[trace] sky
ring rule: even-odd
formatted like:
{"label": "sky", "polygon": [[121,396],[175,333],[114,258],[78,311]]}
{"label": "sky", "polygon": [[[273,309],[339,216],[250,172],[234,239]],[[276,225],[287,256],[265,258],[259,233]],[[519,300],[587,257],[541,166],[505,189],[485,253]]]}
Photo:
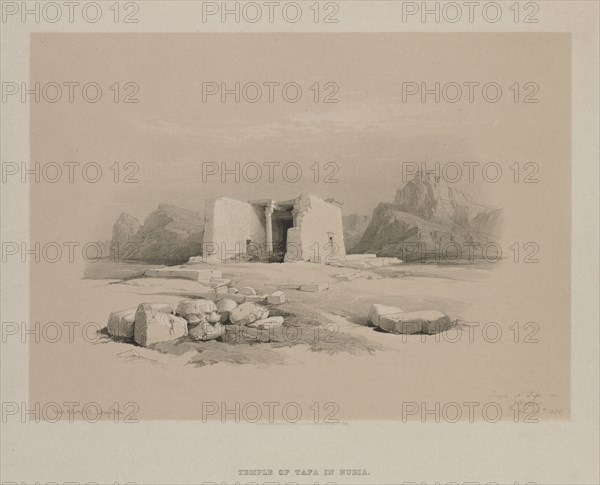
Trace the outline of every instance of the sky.
{"label": "sky", "polygon": [[[392,202],[396,191],[404,185],[403,171],[409,163],[431,167],[436,163],[495,162],[507,170],[515,161],[544,163],[560,155],[551,143],[541,143],[570,120],[566,104],[556,105],[553,95],[569,83],[568,71],[563,70],[570,48],[567,36],[552,34],[362,34],[35,34],[31,40],[31,79],[42,83],[71,81],[100,83],[104,92],[98,103],[66,102],[33,104],[31,112],[31,159],[46,162],[93,161],[103,167],[103,178],[98,184],[80,183],[34,187],[41,206],[48,197],[71,218],[109,238],[112,224],[123,210],[143,220],[161,202],[203,212],[205,200],[219,195],[243,200],[265,198],[284,200],[306,192],[343,202],[343,213],[369,214],[379,202]],[[434,102],[432,95],[424,104],[418,96],[402,99],[408,82],[433,86],[437,82],[463,85],[463,97],[457,103]],[[507,177],[495,184],[485,182],[479,170],[473,183],[468,181],[465,174],[455,186],[470,193],[479,202],[497,207],[503,204],[501,197]],[[247,87],[247,97],[255,96],[254,83],[263,87],[262,97],[256,102],[235,101],[230,94],[223,103],[218,95],[203,97],[203,91],[223,84],[232,89],[236,82]],[[475,102],[469,103],[463,82],[497,82],[504,90],[498,103],[484,102],[480,88],[475,88]],[[515,103],[509,87],[515,83],[537,82],[539,104]],[[280,87],[274,87],[274,102],[269,102],[265,83],[298,84],[303,90],[298,102],[285,101]],[[136,163],[135,184],[111,182],[111,164]],[[224,184],[218,173],[203,180],[203,170],[234,166],[240,162],[240,183],[229,174]],[[119,83],[120,101],[129,90],[123,87],[129,82],[137,84],[136,103],[113,102],[110,86]],[[253,183],[255,164],[263,169],[262,175]],[[275,163],[272,181],[265,163]],[[302,169],[301,177],[292,183],[297,167]],[[337,103],[322,102],[327,94]],[[320,99],[315,103],[316,82]],[[294,87],[285,92],[295,97]]]}

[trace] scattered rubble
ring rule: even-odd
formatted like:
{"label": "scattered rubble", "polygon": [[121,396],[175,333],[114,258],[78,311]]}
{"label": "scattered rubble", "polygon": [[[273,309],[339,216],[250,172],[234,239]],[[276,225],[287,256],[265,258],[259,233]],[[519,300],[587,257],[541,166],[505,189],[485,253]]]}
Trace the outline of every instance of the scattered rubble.
{"label": "scattered rubble", "polygon": [[187,321],[189,334],[194,340],[210,340],[218,338],[225,332],[221,325],[221,316],[218,312],[218,307],[213,300],[206,299],[192,299],[180,301],[177,307],[176,314],[182,316]]}
{"label": "scattered rubble", "polygon": [[284,322],[284,317],[280,316],[274,316],[258,320],[247,325],[249,327],[261,329],[270,329],[274,327],[280,327]]}
{"label": "scattered rubble", "polygon": [[189,334],[192,339],[202,341],[214,340],[222,336],[225,332],[225,327],[217,320],[215,323],[203,322],[195,326],[189,330]]}
{"label": "scattered rubble", "polygon": [[261,319],[266,319],[269,314],[269,309],[252,302],[246,302],[236,307],[230,312],[229,319],[232,324],[241,325],[247,325]]}
{"label": "scattered rubble", "polygon": [[187,320],[192,316],[196,316],[200,318],[200,321],[205,320],[205,314],[217,311],[217,305],[212,300],[204,299],[189,299],[187,300],[183,300],[178,303],[175,314]]}
{"label": "scattered rubble", "polygon": [[[287,283],[279,284],[276,290],[268,294],[257,294],[257,290],[249,286],[233,287],[229,278],[223,278],[220,270],[202,270],[171,267],[145,271],[147,276],[166,278],[184,278],[199,282],[201,298],[181,300],[176,307],[168,303],[142,303],[135,309],[129,309],[111,313],[108,320],[108,333],[113,337],[129,339],[144,347],[163,342],[168,342],[186,336],[195,341],[206,341],[218,339],[235,328],[248,327],[258,330],[277,328],[284,324],[284,316],[269,316],[269,308],[263,305],[280,305],[286,302],[286,295],[283,289],[298,290],[305,292],[319,292],[329,289],[329,282]],[[447,330],[451,324],[450,318],[443,313],[434,310],[407,312],[398,307],[379,304],[372,304],[368,313],[369,321],[375,326],[387,332],[399,334],[413,334],[417,333],[434,334]],[[360,255],[360,257],[351,257],[336,266],[358,265],[361,269],[401,262],[396,258],[378,258],[373,255]],[[364,270],[330,275],[338,281],[348,281],[369,276]]]}
{"label": "scattered rubble", "polygon": [[246,295],[242,295],[238,293],[228,293],[225,295],[217,295],[218,301],[220,301],[224,299],[232,300],[236,302],[237,303],[244,303],[246,300]]}
{"label": "scattered rubble", "polygon": [[188,279],[196,281],[206,280],[210,281],[211,277],[222,278],[222,272],[219,270],[204,270],[170,267],[163,268],[146,270],[144,274],[148,277],[163,278],[179,278]]}
{"label": "scattered rubble", "polygon": [[[257,294],[257,290],[251,286],[237,287],[231,286],[231,278],[223,278],[221,270],[205,269],[191,269],[180,267],[167,267],[153,270],[146,270],[145,275],[150,277],[169,278],[183,278],[197,281],[203,286],[199,293],[201,297],[211,301],[218,302],[226,298],[237,304],[248,302],[266,304],[281,304],[285,302],[285,294],[281,291],[276,291],[270,294]],[[328,287],[328,283],[309,283],[304,291],[320,291]],[[300,283],[286,283],[279,286],[285,288],[300,289]],[[200,318],[191,322],[196,324],[204,320]],[[127,324],[132,328],[133,322]],[[115,322],[119,317],[115,315]],[[311,285],[316,285],[314,290]],[[113,323],[114,328],[118,324]]]}
{"label": "scattered rubble", "polygon": [[285,293],[279,290],[274,292],[267,296],[267,302],[274,305],[283,304],[285,301]]}
{"label": "scattered rubble", "polygon": [[212,281],[212,279],[210,280],[199,280],[199,283],[205,286],[215,289],[222,286],[226,286],[226,288],[228,283],[223,282],[227,279],[219,279],[222,281]]}
{"label": "scattered rubble", "polygon": [[238,305],[233,299],[227,298],[218,302],[217,307],[217,311],[220,316],[220,323],[228,323],[229,319],[230,312]]}
{"label": "scattered rubble", "polygon": [[211,324],[215,324],[219,322],[220,322],[221,316],[216,312],[211,312],[206,318],[207,322]]}

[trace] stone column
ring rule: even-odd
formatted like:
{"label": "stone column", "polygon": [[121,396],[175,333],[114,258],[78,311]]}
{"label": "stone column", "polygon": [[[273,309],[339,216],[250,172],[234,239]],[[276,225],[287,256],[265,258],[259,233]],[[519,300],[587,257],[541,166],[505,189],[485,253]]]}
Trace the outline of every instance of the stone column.
{"label": "stone column", "polygon": [[272,214],[274,210],[275,206],[274,201],[272,201],[265,206],[266,230],[266,250],[269,260],[272,256],[273,250],[273,242],[272,219]]}

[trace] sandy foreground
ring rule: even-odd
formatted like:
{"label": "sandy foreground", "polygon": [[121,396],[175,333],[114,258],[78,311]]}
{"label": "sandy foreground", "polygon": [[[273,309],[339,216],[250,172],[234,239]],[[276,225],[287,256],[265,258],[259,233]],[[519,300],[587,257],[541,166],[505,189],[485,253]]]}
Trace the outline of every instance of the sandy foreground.
{"label": "sandy foreground", "polygon": [[[314,346],[290,334],[287,344],[259,343],[229,344],[218,342],[190,342],[166,353],[111,340],[95,330],[106,325],[109,313],[147,302],[176,302],[199,295],[197,282],[180,279],[136,278],[126,280],[65,278],[58,285],[40,275],[32,287],[31,321],[80,323],[70,340],[65,330],[59,342],[30,342],[30,400],[38,402],[99,402],[107,419],[114,419],[115,402],[119,419],[254,420],[259,411],[257,422],[294,421],[323,424],[367,419],[388,420],[516,420],[569,419],[569,363],[563,358],[568,341],[569,323],[528,326],[527,308],[545,306],[532,303],[536,288],[511,293],[503,270],[482,265],[447,266],[403,264],[370,270],[358,270],[307,263],[230,263],[210,266],[199,264],[185,266],[220,269],[237,286],[253,286],[258,293],[275,291],[283,282],[329,282],[329,290],[313,293],[286,289],[286,302],[277,309],[317,317]],[[459,322],[459,326],[437,335],[393,335],[369,326],[366,313],[373,302],[397,306],[407,311],[440,310]],[[353,281],[338,281],[336,273],[361,273]],[[521,320],[514,319],[514,309],[520,310]]]}

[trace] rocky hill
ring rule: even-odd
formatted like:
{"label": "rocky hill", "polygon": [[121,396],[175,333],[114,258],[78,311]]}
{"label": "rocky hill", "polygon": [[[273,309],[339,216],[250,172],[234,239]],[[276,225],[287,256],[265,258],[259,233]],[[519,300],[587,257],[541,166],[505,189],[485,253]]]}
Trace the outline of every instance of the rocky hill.
{"label": "rocky hill", "polygon": [[[185,262],[192,256],[196,256],[202,254],[202,241],[204,229],[204,221],[200,213],[181,208],[168,204],[159,204],[158,208],[147,216],[141,228],[136,218],[125,213],[121,214],[113,226],[113,237],[112,244],[119,243],[122,253],[127,255],[127,260],[169,264],[176,264]],[[126,246],[127,243],[133,243],[133,245]]]}
{"label": "rocky hill", "polygon": [[133,216],[125,212],[122,212],[114,224],[112,234],[112,243],[116,244],[120,247],[124,247],[128,243],[132,242],[135,236],[141,228],[139,221]]}
{"label": "rocky hill", "polygon": [[345,247],[347,253],[352,253],[354,248],[361,239],[371,219],[371,215],[349,214],[351,215],[343,216],[342,220],[344,241]]}
{"label": "rocky hill", "polygon": [[[500,209],[494,209],[474,202],[468,194],[449,186],[445,181],[430,174],[417,174],[402,189],[398,190],[393,203],[380,203],[374,211],[369,224],[363,236],[354,248],[355,253],[375,253],[381,256],[394,256],[406,260],[433,260],[438,253],[441,260],[478,258],[480,252],[471,248],[473,244],[481,245],[496,241],[500,233],[502,221],[502,213]],[[448,254],[439,253],[447,249]]]}

